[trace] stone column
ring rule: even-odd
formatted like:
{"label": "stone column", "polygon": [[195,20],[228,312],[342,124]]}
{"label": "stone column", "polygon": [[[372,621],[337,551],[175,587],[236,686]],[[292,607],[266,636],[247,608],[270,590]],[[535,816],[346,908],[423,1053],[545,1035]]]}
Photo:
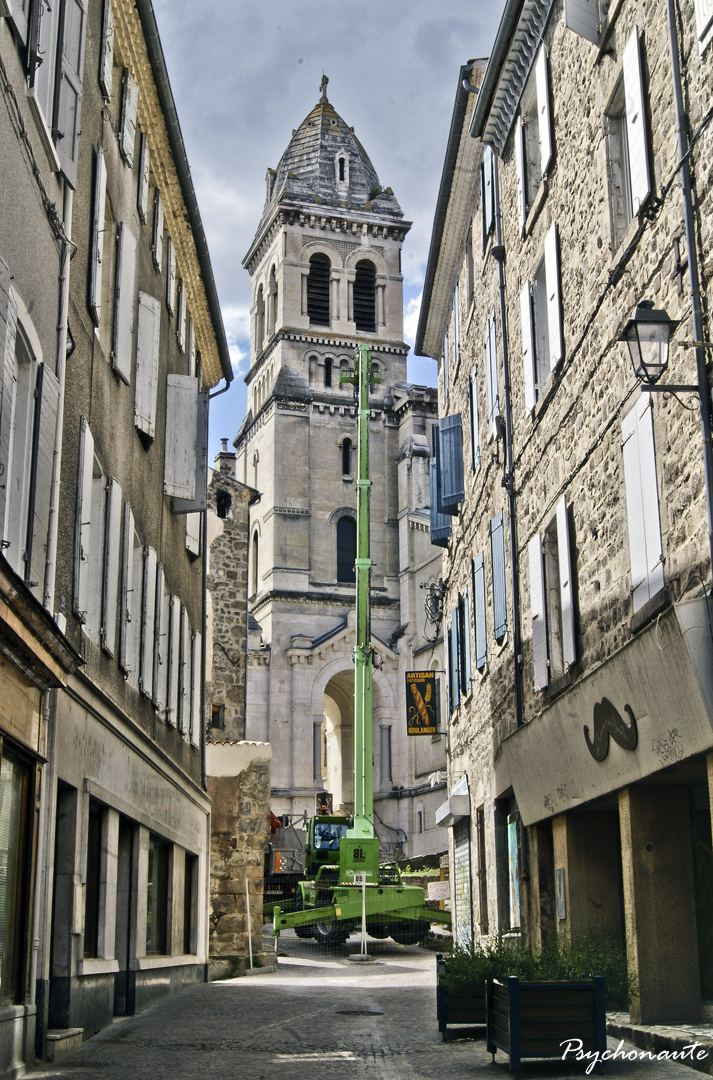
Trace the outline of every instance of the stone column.
{"label": "stone column", "polygon": [[[553,919],[558,933],[571,941],[589,935],[620,939],[622,931],[622,918],[619,883],[620,869],[618,820],[616,812],[571,812],[555,817],[552,822],[554,863],[553,901]],[[558,871],[564,872],[565,915],[563,919],[557,909],[557,889]]]}
{"label": "stone column", "polygon": [[700,1019],[700,986],[690,822],[689,793],[687,787],[670,785],[637,785],[620,791],[619,800],[626,934],[629,965],[638,978],[638,998],[632,1002],[631,1018],[634,1023],[659,1024],[680,1022],[695,1023]]}

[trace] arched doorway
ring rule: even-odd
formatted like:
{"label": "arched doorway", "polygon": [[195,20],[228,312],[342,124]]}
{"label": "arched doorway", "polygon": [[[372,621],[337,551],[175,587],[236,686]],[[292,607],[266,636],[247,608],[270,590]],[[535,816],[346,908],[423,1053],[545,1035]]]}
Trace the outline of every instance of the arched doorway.
{"label": "arched doorway", "polygon": [[327,789],[332,793],[334,809],[342,808],[350,813],[353,809],[353,705],[354,683],[353,669],[349,668],[339,672],[330,679],[324,691],[323,762],[323,775]]}

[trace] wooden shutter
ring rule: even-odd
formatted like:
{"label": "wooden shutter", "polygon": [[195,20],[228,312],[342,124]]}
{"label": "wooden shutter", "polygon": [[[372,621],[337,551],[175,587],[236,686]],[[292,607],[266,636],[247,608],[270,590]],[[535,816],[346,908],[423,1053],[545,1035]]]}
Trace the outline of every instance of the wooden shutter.
{"label": "wooden shutter", "polygon": [[30,7],[30,0],[10,0],[10,3],[0,3],[0,17],[7,17],[13,25],[18,36],[23,45],[27,45]]}
{"label": "wooden shutter", "polygon": [[165,594],[165,575],[163,565],[158,562],[156,574],[156,591],[154,628],[152,698],[162,716],[167,706],[167,684],[166,675],[168,660],[168,606],[164,604]]}
{"label": "wooden shutter", "polygon": [[482,254],[485,255],[487,243],[488,233],[486,225],[487,214],[486,209],[485,171],[485,164],[483,159],[480,165],[480,183],[481,205],[481,222],[482,244]]}
{"label": "wooden shutter", "polygon": [[476,669],[481,671],[487,662],[486,600],[485,587],[484,556],[481,552],[472,562],[474,618]]}
{"label": "wooden shutter", "polygon": [[201,524],[202,516],[199,511],[186,514],[186,549],[192,554],[196,556],[200,554]]}
{"label": "wooden shutter", "polygon": [[646,202],[651,190],[651,180],[649,163],[644,92],[638,28],[636,25],[623,52],[623,72],[632,203],[635,215]]}
{"label": "wooden shutter", "polygon": [[518,115],[514,133],[516,168],[518,217],[521,234],[524,232],[527,216],[527,194],[526,177],[525,136],[523,118]]}
{"label": "wooden shutter", "polygon": [[44,588],[54,457],[55,440],[59,398],[59,383],[55,375],[45,363],[38,366],[37,387],[37,402],[33,440],[28,518],[28,531],[26,569],[30,588],[40,602],[44,602]]}
{"label": "wooden shutter", "polygon": [[153,438],[155,433],[156,401],[157,396],[160,336],[160,301],[140,291],[138,297],[138,314],[136,364],[135,413],[134,421],[137,428]]}
{"label": "wooden shutter", "polygon": [[486,239],[493,227],[494,219],[494,172],[493,153],[492,149],[489,145],[485,145],[483,151],[484,189],[484,224]]}
{"label": "wooden shutter", "polygon": [[188,740],[190,733],[191,672],[191,629],[187,610],[185,606],[181,604],[180,648],[179,653],[179,695],[178,726],[184,738]]}
{"label": "wooden shutter", "polygon": [[471,682],[471,660],[470,637],[470,621],[468,591],[466,587],[462,597],[462,606],[461,610],[462,616],[461,639],[463,648],[462,649],[461,676],[463,692],[467,694],[470,688]]}
{"label": "wooden shutter", "polygon": [[111,0],[105,0],[104,7],[101,45],[99,81],[104,98],[107,102],[111,102],[113,81],[114,18]]}
{"label": "wooden shutter", "polygon": [[167,260],[168,264],[167,277],[167,281],[166,304],[170,315],[174,316],[176,295],[176,261],[175,250],[170,235],[167,239]]}
{"label": "wooden shutter", "polygon": [[120,623],[119,664],[123,672],[128,675],[130,671],[131,660],[129,646],[130,625],[136,618],[140,609],[140,603],[135,603],[134,566],[134,516],[128,501],[124,507],[124,538],[123,549]]}
{"label": "wooden shutter", "polygon": [[522,333],[525,405],[527,411],[532,412],[536,404],[535,391],[535,352],[534,325],[530,282],[526,281],[520,295],[521,329]]}
{"label": "wooden shutter", "polygon": [[429,462],[430,468],[430,539],[432,545],[447,548],[448,544],[448,539],[451,535],[451,517],[438,511],[438,487],[439,481],[437,460],[434,456]]}
{"label": "wooden shutter", "polygon": [[469,383],[470,428],[471,440],[471,465],[473,472],[479,467],[480,461],[479,432],[478,398],[477,393],[477,365],[473,370]]}
{"label": "wooden shutter", "polygon": [[156,190],[154,201],[154,213],[152,247],[152,253],[153,259],[156,269],[160,272],[162,271],[163,251],[164,215],[163,203],[159,192]]}
{"label": "wooden shutter", "polygon": [[109,476],[107,486],[103,579],[102,611],[101,620],[101,643],[104,651],[113,657],[116,649],[116,631],[121,543],[122,505],[122,488],[115,478]]}
{"label": "wooden shutter", "polygon": [[92,243],[90,278],[90,308],[94,322],[99,327],[101,319],[102,277],[102,267],[104,240],[106,193],[107,172],[103,149],[100,145],[96,150],[95,161]]}
{"label": "wooden shutter", "polygon": [[633,611],[637,611],[663,587],[664,583],[652,416],[650,395],[644,393],[622,422],[623,451],[631,568],[631,587],[633,595]]}
{"label": "wooden shutter", "polygon": [[145,548],[142,599],[140,682],[141,692],[147,697],[152,697],[153,689],[153,671],[157,562],[156,552],[152,547]]}
{"label": "wooden shutter", "polygon": [[137,207],[140,219],[145,224],[148,219],[149,185],[150,163],[150,155],[147,135],[142,133],[141,138],[140,161],[137,194]]}
{"label": "wooden shutter", "polygon": [[488,370],[488,390],[489,424],[494,425],[496,417],[500,411],[498,380],[495,312],[493,311],[487,323],[486,332],[487,336],[486,351]]}
{"label": "wooden shutter", "polygon": [[180,626],[181,604],[178,596],[171,596],[170,603],[170,621],[168,657],[169,661],[168,680],[168,701],[167,720],[170,725],[176,727],[178,719],[179,685],[180,641]]}
{"label": "wooden shutter", "polygon": [[[195,489],[195,495],[194,499],[172,498],[172,514],[190,513],[205,510],[207,505],[208,444],[209,398],[209,393],[205,391],[195,395],[196,423]],[[199,384],[198,378],[195,384]]]}
{"label": "wooden shutter", "polygon": [[185,286],[183,279],[179,279],[178,283],[177,298],[177,318],[176,333],[178,345],[181,352],[185,352],[186,337],[186,309]]}
{"label": "wooden shutter", "polygon": [[570,542],[568,509],[565,494],[558,501],[556,513],[558,557],[558,564],[560,584],[560,603],[563,658],[566,665],[570,666],[575,663],[577,656],[574,611],[572,569],[572,555]]}
{"label": "wooden shutter", "polygon": [[451,629],[447,624],[445,632],[446,665],[447,683],[447,704],[449,717],[454,708],[453,701],[452,649]]}
{"label": "wooden shutter", "polygon": [[646,555],[649,580],[649,594],[651,598],[664,587],[664,579],[657,481],[655,459],[655,449],[651,394],[642,394],[637,404],[639,453],[646,547]]}
{"label": "wooden shutter", "polygon": [[196,352],[195,329],[193,321],[189,316],[188,321],[188,374],[191,376],[196,376]]}
{"label": "wooden shutter", "polygon": [[554,370],[557,365],[564,357],[564,348],[562,330],[562,313],[560,283],[560,270],[557,229],[554,221],[545,237],[545,268],[547,299],[547,317],[550,360],[550,369]]}
{"label": "wooden shutter", "polygon": [[448,330],[444,336],[443,351],[443,363],[444,385],[444,400],[447,401],[449,396],[449,357]]}
{"label": "wooden shutter", "polygon": [[0,534],[4,533],[5,507],[8,488],[12,422],[15,388],[15,345],[17,321],[17,307],[10,281],[10,270],[0,257],[0,357],[2,384],[2,400],[0,404]]}
{"label": "wooden shutter", "polygon": [[112,366],[126,383],[130,381],[132,356],[134,296],[136,261],[136,239],[127,224],[123,222],[119,224],[119,238],[117,248],[116,280],[115,289],[115,312],[113,336]]}
{"label": "wooden shutter", "polygon": [[119,143],[122,155],[129,166],[133,169],[135,149],[137,121],[138,97],[138,87],[134,78],[129,70],[125,68],[123,78],[122,104]]}
{"label": "wooden shutter", "polygon": [[464,475],[461,418],[460,413],[442,418],[439,422],[439,442],[440,508],[444,512],[455,516],[458,512],[458,506],[464,497]]}
{"label": "wooden shutter", "polygon": [[76,188],[81,114],[82,84],[86,32],[87,10],[86,0],[64,0],[63,36],[61,53],[55,129],[56,148],[62,171],[71,187]]}
{"label": "wooden shutter", "polygon": [[540,176],[544,178],[548,171],[551,162],[553,151],[549,80],[547,54],[544,45],[541,45],[536,61],[536,83],[538,118],[538,129],[540,145]]}
{"label": "wooden shutter", "polygon": [[454,289],[453,310],[454,340],[454,365],[457,365],[460,355],[460,333],[459,310],[459,286],[457,282]]}
{"label": "wooden shutter", "polygon": [[165,449],[164,476],[164,494],[192,501],[196,494],[197,422],[198,380],[191,376],[167,375]]}
{"label": "wooden shutter", "polygon": [[565,26],[592,43],[597,44],[599,36],[598,23],[597,0],[564,0],[564,16]]}
{"label": "wooden shutter", "polygon": [[459,706],[460,699],[460,685],[459,652],[458,613],[457,605],[453,610],[451,620],[451,646],[452,702],[453,709]]}
{"label": "wooden shutter", "polygon": [[548,684],[548,666],[545,589],[541,537],[537,533],[529,542],[528,547],[533,650],[534,678],[534,687],[536,691],[543,690]]}
{"label": "wooden shutter", "polygon": [[505,634],[507,627],[506,579],[503,512],[501,511],[490,520],[490,532],[493,587],[494,635],[497,641]]}
{"label": "wooden shutter", "polygon": [[200,735],[202,716],[202,634],[194,631],[192,643],[193,658],[192,663],[191,724],[191,741],[193,745],[200,746]]}
{"label": "wooden shutter", "polygon": [[85,622],[88,606],[89,561],[91,537],[91,516],[94,440],[86,419],[81,416],[80,425],[78,476],[75,525],[73,609],[81,622]]}
{"label": "wooden shutter", "polygon": [[711,32],[713,29],[713,0],[694,0],[695,6],[697,36],[699,44],[699,51],[702,53],[711,39]]}

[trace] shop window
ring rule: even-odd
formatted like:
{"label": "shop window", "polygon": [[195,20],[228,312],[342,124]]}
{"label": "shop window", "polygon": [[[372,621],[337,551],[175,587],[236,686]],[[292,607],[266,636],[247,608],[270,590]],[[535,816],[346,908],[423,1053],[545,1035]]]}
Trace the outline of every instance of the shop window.
{"label": "shop window", "polygon": [[376,333],[376,270],[374,264],[368,260],[360,260],[356,265],[356,269],[353,292],[354,319],[357,331]]}
{"label": "shop window", "polygon": [[25,878],[27,807],[29,768],[4,749],[0,771],[0,899],[0,1003],[7,1004],[22,1000],[24,958],[22,945],[25,920],[23,887]]}
{"label": "shop window", "polygon": [[316,253],[310,257],[310,268],[307,280],[307,312],[310,324],[328,326],[330,325],[330,291],[331,263],[328,257],[321,253]]}
{"label": "shop window", "polygon": [[350,517],[346,516],[339,519],[337,523],[337,582],[342,583],[356,583],[355,567],[357,537],[356,522]]}
{"label": "shop window", "polygon": [[151,836],[148,847],[146,926],[146,955],[165,954],[167,950],[167,915],[169,846]]}

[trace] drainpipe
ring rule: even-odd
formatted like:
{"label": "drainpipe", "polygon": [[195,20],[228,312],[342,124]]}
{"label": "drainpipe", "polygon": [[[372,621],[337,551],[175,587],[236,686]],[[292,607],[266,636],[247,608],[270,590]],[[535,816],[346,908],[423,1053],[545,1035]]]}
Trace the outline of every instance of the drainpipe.
{"label": "drainpipe", "polygon": [[711,440],[711,402],[704,346],[700,344],[704,339],[698,264],[698,255],[693,207],[692,189],[688,151],[688,122],[684,107],[679,56],[675,0],[668,0],[668,17],[673,86],[676,111],[679,158],[683,163],[680,168],[684,211],[694,341],[698,343],[695,348],[704,458],[704,465],[711,573],[713,573],[713,448]]}
{"label": "drainpipe", "polygon": [[513,431],[506,305],[505,252],[502,237],[502,221],[499,194],[499,176],[497,155],[493,154],[496,242],[491,252],[498,265],[500,312],[502,336],[505,412],[505,472],[502,483],[507,488],[509,516],[509,538],[511,557],[511,575],[513,638],[515,689],[515,707],[517,728],[523,725],[522,676],[522,651],[520,625],[519,580],[517,557],[516,518],[513,465],[512,441]]}
{"label": "drainpipe", "polygon": [[201,733],[200,738],[201,760],[201,779],[202,789],[207,793],[206,748],[206,730],[207,724],[206,707],[207,647],[207,572],[208,550],[208,519],[207,498],[206,494],[206,508],[202,513],[203,558],[202,563],[202,621],[203,631],[201,643]]}
{"label": "drainpipe", "polygon": [[[62,254],[59,282],[60,286],[60,311],[58,327],[56,373],[59,386],[57,419],[54,448],[52,482],[50,498],[49,521],[43,600],[44,607],[53,615],[57,553],[59,496],[63,430],[63,413],[65,393],[65,381],[69,291],[69,269],[71,245],[65,242]],[[63,226],[66,237],[71,240],[72,225],[73,189],[65,181],[64,188],[63,213]]]}

